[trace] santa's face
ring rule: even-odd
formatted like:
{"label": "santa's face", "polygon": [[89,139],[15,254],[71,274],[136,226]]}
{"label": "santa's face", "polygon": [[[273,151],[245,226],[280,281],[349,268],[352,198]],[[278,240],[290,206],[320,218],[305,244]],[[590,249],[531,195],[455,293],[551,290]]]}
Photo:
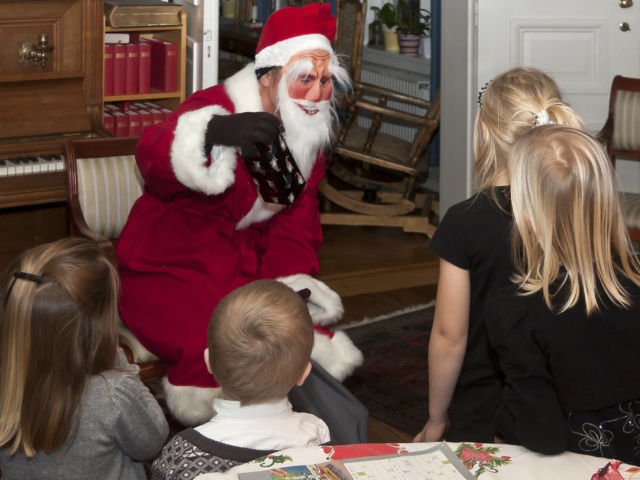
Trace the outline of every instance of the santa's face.
{"label": "santa's face", "polygon": [[318,51],[307,52],[294,56],[282,70],[277,87],[277,109],[285,128],[288,145],[304,175],[307,179],[318,151],[329,143],[331,137],[333,84],[332,75],[329,71],[330,57],[325,51]]}
{"label": "santa's face", "polygon": [[329,69],[331,59],[330,54],[322,50],[313,50],[298,54],[292,57],[283,70],[288,82],[288,94],[304,112],[310,115],[315,115],[318,111],[313,105],[318,102],[331,100],[333,93],[332,75]]}

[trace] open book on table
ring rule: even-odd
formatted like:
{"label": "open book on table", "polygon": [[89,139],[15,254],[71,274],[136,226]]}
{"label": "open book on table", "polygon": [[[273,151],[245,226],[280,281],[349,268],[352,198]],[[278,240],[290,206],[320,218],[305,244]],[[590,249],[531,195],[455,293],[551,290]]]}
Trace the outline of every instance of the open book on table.
{"label": "open book on table", "polygon": [[242,473],[238,474],[238,480],[397,480],[420,479],[438,479],[442,480],[471,479],[475,478],[467,469],[451,449],[444,442],[427,450],[416,452],[386,456],[368,457],[346,460],[333,460],[317,464],[281,467],[261,471]]}

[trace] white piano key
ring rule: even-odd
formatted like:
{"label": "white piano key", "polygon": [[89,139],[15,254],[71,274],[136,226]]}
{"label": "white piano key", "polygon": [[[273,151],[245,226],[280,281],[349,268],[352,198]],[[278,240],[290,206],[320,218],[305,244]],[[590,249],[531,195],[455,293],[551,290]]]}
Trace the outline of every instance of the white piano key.
{"label": "white piano key", "polygon": [[66,171],[66,163],[63,155],[39,155],[41,156],[23,157],[13,157],[0,159],[0,177],[37,174]]}

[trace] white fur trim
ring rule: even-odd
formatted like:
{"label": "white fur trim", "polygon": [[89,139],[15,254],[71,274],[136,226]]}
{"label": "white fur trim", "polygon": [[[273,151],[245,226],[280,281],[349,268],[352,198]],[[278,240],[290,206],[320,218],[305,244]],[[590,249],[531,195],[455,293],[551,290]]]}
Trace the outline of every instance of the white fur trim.
{"label": "white fur trim", "polygon": [[301,52],[319,49],[324,50],[332,54],[333,50],[330,42],[328,38],[321,34],[309,34],[286,39],[266,47],[256,54],[255,59],[255,68],[260,68],[276,66],[284,66],[293,55]]}
{"label": "white fur trim", "polygon": [[127,347],[132,353],[134,363],[141,363],[158,360],[158,357],[145,348],[127,327],[120,321],[119,330],[119,343],[122,345]]}
{"label": "white fur trim", "polygon": [[270,203],[265,203],[259,193],[251,209],[238,223],[235,230],[242,230],[253,224],[268,220],[286,207],[282,205]]}
{"label": "white fur trim", "polygon": [[343,317],[344,309],[340,296],[323,282],[316,279],[306,274],[296,274],[285,277],[276,278],[294,290],[298,291],[306,288],[310,290],[311,294],[307,301],[307,305],[313,321],[314,325],[327,325],[335,323]]}
{"label": "white fur trim", "polygon": [[219,146],[216,150],[217,155],[212,160],[211,164],[207,166],[208,159],[205,153],[204,139],[207,126],[213,115],[226,115],[230,113],[220,106],[214,105],[183,113],[178,120],[171,149],[171,164],[177,179],[185,186],[209,195],[222,193],[235,181],[236,151],[234,147]]}
{"label": "white fur trim", "polygon": [[221,388],[210,388],[190,386],[177,386],[170,383],[165,376],[162,381],[167,405],[174,417],[185,426],[192,426],[199,425],[208,421],[214,416],[213,403],[213,399],[219,396],[221,392]]}
{"label": "white fur trim", "polygon": [[362,352],[356,347],[348,336],[343,331],[337,331],[331,339],[327,336],[317,332],[314,335],[314,343],[311,358],[317,362],[335,378],[339,381],[342,381],[355,370],[358,366],[362,365],[364,358]]}
{"label": "white fur trim", "polygon": [[227,94],[234,105],[235,113],[254,112],[259,112],[264,111],[260,94],[259,83],[256,76],[254,63],[250,63],[245,67],[224,82],[225,89]]}

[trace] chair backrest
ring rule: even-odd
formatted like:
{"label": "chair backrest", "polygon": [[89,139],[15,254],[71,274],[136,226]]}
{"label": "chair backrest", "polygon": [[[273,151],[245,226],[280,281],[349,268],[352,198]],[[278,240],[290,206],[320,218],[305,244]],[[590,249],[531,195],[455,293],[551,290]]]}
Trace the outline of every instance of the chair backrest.
{"label": "chair backrest", "polygon": [[65,147],[67,165],[69,221],[70,234],[85,236],[100,241],[117,239],[126,221],[133,204],[142,193],[142,181],[136,166],[134,156],[137,137],[124,138],[65,139]]}
{"label": "chair backrest", "polygon": [[[626,160],[633,160],[640,161],[640,78],[625,77],[618,74],[612,81],[609,103],[609,114],[604,127],[598,134],[598,139],[605,144],[611,162],[615,166],[616,157],[620,157]],[[624,217],[631,239],[636,242],[640,242],[640,193],[621,193],[621,198]]]}
{"label": "chair backrest", "polygon": [[337,27],[335,45],[336,53],[344,59],[343,62],[346,66],[354,83],[360,81],[360,74],[365,20],[366,16],[367,4],[367,0],[338,0],[336,12],[337,22]]}
{"label": "chair backrest", "polygon": [[113,243],[120,235],[134,202],[142,193],[142,181],[135,163],[134,153],[138,137],[113,137],[111,138],[88,138],[78,139],[66,138],[65,143],[65,152],[67,160],[68,213],[69,232],[73,235],[78,235],[90,238],[99,242],[109,256],[115,261]]}
{"label": "chair backrest", "polygon": [[613,80],[611,88],[609,103],[609,112],[607,123],[599,136],[606,144],[608,153],[614,163],[617,156],[633,160],[640,160],[640,78],[625,77],[618,75]]}

